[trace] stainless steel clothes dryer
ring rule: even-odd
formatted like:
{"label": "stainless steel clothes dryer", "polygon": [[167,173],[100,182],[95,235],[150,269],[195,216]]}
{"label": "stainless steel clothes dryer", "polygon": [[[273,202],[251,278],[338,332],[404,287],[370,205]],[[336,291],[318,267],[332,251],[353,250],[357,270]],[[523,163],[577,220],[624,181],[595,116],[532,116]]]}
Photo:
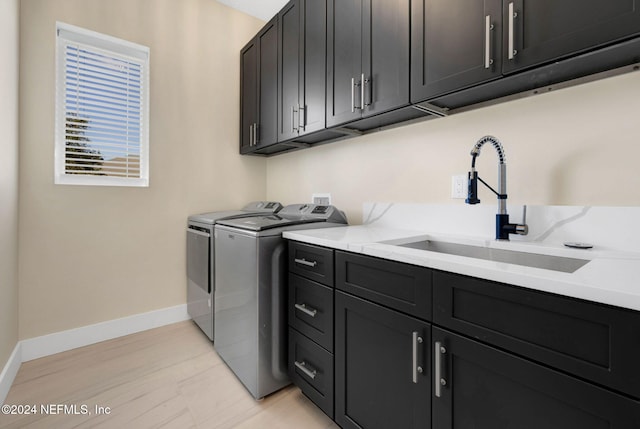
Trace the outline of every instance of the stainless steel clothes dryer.
{"label": "stainless steel clothes dryer", "polygon": [[289,384],[287,372],[286,296],[287,292],[287,247],[282,235],[283,231],[343,226],[348,224],[344,214],[334,207],[309,204],[286,205],[278,214],[219,221],[215,228],[216,265],[215,336],[214,348],[225,362],[254,397],[259,399]]}
{"label": "stainless steel clothes dryer", "polygon": [[258,201],[249,203],[240,210],[215,212],[193,215],[188,218],[187,237],[187,305],[188,314],[210,339],[214,341],[214,327],[213,308],[215,285],[215,260],[214,225],[218,220],[238,218],[278,212],[282,207],[281,203],[275,202]]}

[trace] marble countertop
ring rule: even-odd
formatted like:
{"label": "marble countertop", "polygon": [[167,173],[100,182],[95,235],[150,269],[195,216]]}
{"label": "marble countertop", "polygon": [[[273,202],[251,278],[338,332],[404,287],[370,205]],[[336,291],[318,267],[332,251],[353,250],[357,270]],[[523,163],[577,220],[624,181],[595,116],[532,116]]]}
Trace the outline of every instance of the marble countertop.
{"label": "marble countertop", "polygon": [[[614,250],[608,247],[588,249],[570,249],[561,244],[517,241],[501,242],[469,236],[445,234],[413,229],[399,229],[375,224],[365,225],[285,232],[284,237],[288,239],[435,269],[514,285],[615,306],[640,311],[640,252]],[[587,264],[571,273],[453,255],[398,246],[398,244],[428,239],[494,248],[590,260]]]}

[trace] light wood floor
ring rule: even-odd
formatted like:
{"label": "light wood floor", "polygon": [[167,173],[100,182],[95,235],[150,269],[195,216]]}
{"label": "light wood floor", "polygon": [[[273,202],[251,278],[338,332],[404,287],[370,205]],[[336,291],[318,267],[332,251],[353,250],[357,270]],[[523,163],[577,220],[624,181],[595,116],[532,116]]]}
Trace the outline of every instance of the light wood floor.
{"label": "light wood floor", "polygon": [[[314,429],[338,427],[303,395],[298,388],[290,386],[259,401],[255,401],[215,352],[212,345],[191,320],[143,332],[23,363],[4,404],[37,405],[38,414],[17,416],[0,414],[0,428],[136,428],[216,428]],[[40,415],[40,404],[60,404],[75,405],[80,413],[85,405],[91,415],[72,414]],[[110,407],[110,415],[96,415],[95,406]]]}

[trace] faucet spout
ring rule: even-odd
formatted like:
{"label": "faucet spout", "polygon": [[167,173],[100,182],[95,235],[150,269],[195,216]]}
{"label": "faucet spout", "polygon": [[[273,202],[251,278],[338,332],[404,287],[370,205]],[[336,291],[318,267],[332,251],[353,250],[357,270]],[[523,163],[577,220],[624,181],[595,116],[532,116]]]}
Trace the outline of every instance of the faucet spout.
{"label": "faucet spout", "polygon": [[[526,235],[528,231],[527,225],[510,224],[506,203],[507,199],[506,182],[506,158],[503,147],[499,140],[492,136],[488,135],[479,139],[471,150],[472,162],[468,177],[468,198],[464,201],[468,204],[476,204],[480,203],[477,192],[477,182],[479,181],[496,194],[498,201],[498,212],[496,216],[496,239],[501,240],[508,240],[511,233]],[[479,177],[475,167],[476,158],[480,155],[481,149],[486,143],[491,143],[498,155],[498,190],[496,191]]]}

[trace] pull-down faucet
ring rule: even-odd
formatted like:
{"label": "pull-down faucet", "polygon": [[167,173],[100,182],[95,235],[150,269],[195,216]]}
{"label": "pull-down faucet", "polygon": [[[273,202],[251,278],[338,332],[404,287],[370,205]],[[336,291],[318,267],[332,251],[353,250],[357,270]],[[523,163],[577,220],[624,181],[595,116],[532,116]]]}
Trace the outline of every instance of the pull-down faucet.
{"label": "pull-down faucet", "polygon": [[[523,219],[523,224],[515,224],[509,223],[509,218],[506,205],[507,198],[506,187],[506,167],[504,150],[501,143],[494,136],[484,136],[474,146],[471,152],[472,160],[471,169],[468,175],[468,198],[464,201],[468,204],[476,204],[480,203],[477,192],[477,186],[478,180],[498,196],[498,212],[496,215],[496,240],[509,240],[509,234],[527,235],[528,231],[528,227],[526,224],[526,206],[524,206]],[[475,167],[476,158],[480,155],[480,150],[485,143],[491,143],[496,150],[499,159],[498,182],[498,191],[495,190],[479,177]]]}

